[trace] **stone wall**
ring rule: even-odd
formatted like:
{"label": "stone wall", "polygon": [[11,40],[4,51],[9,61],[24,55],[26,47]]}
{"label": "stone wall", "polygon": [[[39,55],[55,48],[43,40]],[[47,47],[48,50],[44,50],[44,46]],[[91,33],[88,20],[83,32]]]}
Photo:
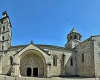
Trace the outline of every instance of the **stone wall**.
{"label": "stone wall", "polygon": [[14,57],[13,55],[17,52],[15,51],[8,51],[4,53],[2,59],[1,63],[2,65],[1,74],[6,74],[10,75],[11,74],[11,70],[12,64],[11,66],[10,58],[11,56]]}
{"label": "stone wall", "polygon": [[[51,55],[51,76],[59,76],[63,73],[61,73],[62,69],[61,71],[62,67],[61,64],[62,60],[62,56],[63,52],[55,50],[45,49],[47,52],[48,50]],[[57,66],[54,66],[53,63],[53,56],[57,55],[55,56],[57,56]]]}
{"label": "stone wall", "polygon": [[[77,75],[86,77],[90,77],[94,75],[94,71],[93,62],[94,58],[93,60],[93,42],[91,40],[87,40],[83,42],[77,46],[75,50],[71,51],[70,49],[70,51],[65,49],[65,50],[54,49],[50,49],[49,47],[49,49],[45,48],[44,50],[47,52],[49,53],[47,54],[51,54],[51,61],[50,59],[51,63],[51,76],[70,76]],[[2,72],[4,74],[8,74],[11,67],[10,62],[10,61],[9,57],[17,53],[20,49],[18,47],[18,50],[16,49],[11,49],[3,55],[3,59]],[[56,55],[57,57],[57,66],[54,66],[53,63],[53,56]],[[81,56],[83,52],[84,54],[84,63],[82,63],[82,59]],[[73,65],[71,65],[71,57],[73,61]],[[64,59],[63,57],[64,55]]]}
{"label": "stone wall", "polygon": [[94,67],[95,69],[94,68],[95,72],[95,77],[100,77],[100,36],[93,36],[92,38],[94,46]]}
{"label": "stone wall", "polygon": [[[76,74],[76,64],[75,53],[73,52],[69,53],[67,53],[65,57],[66,64],[65,65],[65,75],[68,76],[75,76]],[[71,63],[71,57],[72,59],[72,66]]]}
{"label": "stone wall", "polygon": [[[51,76],[71,76],[76,74],[75,69],[76,69],[75,64],[76,66],[75,59],[75,53],[71,51],[65,50],[49,49],[45,49],[47,52],[48,50],[51,55]],[[54,66],[53,63],[53,56],[56,55],[57,57],[57,66]],[[73,59],[73,66],[70,65],[70,60],[71,56]],[[64,55],[64,59],[63,57]]]}
{"label": "stone wall", "polygon": [[[76,64],[77,67],[76,72],[77,70],[77,75],[85,77],[93,77],[94,75],[93,62],[94,62],[93,57],[93,44],[91,43],[91,39],[87,39],[87,40],[83,42],[76,47],[76,58],[77,66]],[[82,53],[84,56],[84,62],[82,62]]]}

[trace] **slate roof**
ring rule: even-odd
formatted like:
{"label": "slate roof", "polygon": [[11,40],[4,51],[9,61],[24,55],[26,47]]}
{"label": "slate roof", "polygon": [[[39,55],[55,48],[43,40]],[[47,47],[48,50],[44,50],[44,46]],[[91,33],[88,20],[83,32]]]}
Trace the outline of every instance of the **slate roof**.
{"label": "slate roof", "polygon": [[67,50],[65,47],[56,46],[52,45],[45,45],[37,44],[35,45],[41,48],[45,48],[54,49]]}
{"label": "slate roof", "polygon": [[74,28],[73,28],[70,33],[74,33],[72,32],[77,33],[79,32]]}
{"label": "slate roof", "polygon": [[[71,51],[65,48],[66,47],[62,47],[51,45],[47,45],[37,44],[33,44],[39,48],[44,49],[42,50],[46,49],[59,50],[66,50]],[[29,45],[18,45],[16,46],[12,46],[7,50],[11,50],[20,51],[22,49],[23,49]]]}

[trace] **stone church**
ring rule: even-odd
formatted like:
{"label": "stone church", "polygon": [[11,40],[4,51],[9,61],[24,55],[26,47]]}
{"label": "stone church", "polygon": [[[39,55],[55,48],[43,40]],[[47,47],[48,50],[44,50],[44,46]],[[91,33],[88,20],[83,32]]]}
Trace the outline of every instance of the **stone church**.
{"label": "stone church", "polygon": [[55,46],[51,45],[42,45],[34,44],[32,41],[27,45],[12,46],[11,44],[12,40],[12,30],[11,32],[12,27],[9,16],[8,15],[6,11],[5,10],[2,14],[2,18],[0,20],[0,74],[4,75],[15,76],[22,77],[20,76],[38,77],[44,77],[63,76],[71,76],[90,77],[100,77],[100,37],[99,35],[95,36],[92,36],[87,39],[83,41],[81,41],[82,36],[81,35],[74,27],[69,34],[67,36],[67,42],[64,47]]}

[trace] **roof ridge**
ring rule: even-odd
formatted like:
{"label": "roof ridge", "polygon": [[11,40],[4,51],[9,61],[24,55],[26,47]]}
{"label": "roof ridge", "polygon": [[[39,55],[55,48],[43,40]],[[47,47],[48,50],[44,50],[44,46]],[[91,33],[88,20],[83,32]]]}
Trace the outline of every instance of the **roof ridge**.
{"label": "roof ridge", "polygon": [[63,48],[65,47],[54,45],[42,44],[36,44],[34,45],[41,46],[48,46],[55,47],[59,47]]}

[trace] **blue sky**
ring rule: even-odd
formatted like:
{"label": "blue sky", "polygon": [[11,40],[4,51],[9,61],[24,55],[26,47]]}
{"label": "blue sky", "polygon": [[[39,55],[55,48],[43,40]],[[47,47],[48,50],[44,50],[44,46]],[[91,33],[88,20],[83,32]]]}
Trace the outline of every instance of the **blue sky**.
{"label": "blue sky", "polygon": [[[67,40],[67,35],[71,30],[74,26],[76,28],[78,32],[82,35],[82,41],[88,38],[92,35],[100,35],[100,0],[1,0],[0,3],[0,13],[5,10],[7,11],[10,17],[12,25],[12,34],[13,32],[12,41],[12,45],[19,45],[28,44],[32,41],[31,40],[36,44],[45,44],[52,45],[63,46],[66,44]],[[1,16],[2,18],[2,15]]]}

